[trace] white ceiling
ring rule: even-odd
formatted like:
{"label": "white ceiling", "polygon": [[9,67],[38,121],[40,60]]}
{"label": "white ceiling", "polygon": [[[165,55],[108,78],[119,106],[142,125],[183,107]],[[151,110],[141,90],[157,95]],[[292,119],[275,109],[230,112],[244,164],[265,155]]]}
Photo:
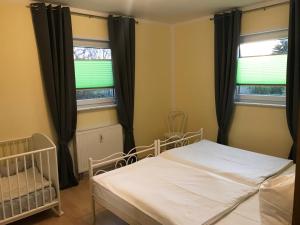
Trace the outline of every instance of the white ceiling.
{"label": "white ceiling", "polygon": [[134,16],[134,17],[162,22],[173,23],[191,20],[197,18],[210,15],[220,11],[236,7],[243,7],[258,3],[267,2],[271,0],[55,0],[46,1],[55,3],[59,2],[64,5],[69,5],[67,6],[100,12]]}

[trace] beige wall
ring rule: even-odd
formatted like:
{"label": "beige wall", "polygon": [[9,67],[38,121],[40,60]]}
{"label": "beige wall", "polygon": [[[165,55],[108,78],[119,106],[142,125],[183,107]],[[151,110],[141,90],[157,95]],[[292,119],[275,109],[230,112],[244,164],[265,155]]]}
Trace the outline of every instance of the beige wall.
{"label": "beige wall", "polygon": [[[213,24],[208,18],[204,18],[174,26],[174,49],[172,49],[171,27],[164,24],[141,21],[136,27],[136,87],[135,118],[134,125],[137,144],[145,144],[162,135],[166,128],[164,119],[171,107],[171,99],[176,108],[186,111],[189,115],[188,128],[193,130],[204,126],[206,139],[216,140],[217,129],[214,101],[214,79]],[[39,66],[37,51],[29,8],[25,8],[27,1],[3,0],[0,3],[0,24],[1,30],[0,41],[1,45],[0,62],[0,140],[29,135],[34,132],[43,132],[53,137],[54,134],[46,103]],[[234,114],[234,118],[230,134],[230,145],[274,155],[287,156],[291,142],[286,123],[285,112],[284,108],[257,107],[251,106],[237,106]],[[256,11],[243,15],[242,26],[242,33],[246,34],[287,27],[288,21],[288,6],[281,6],[261,11]],[[107,39],[106,21],[77,16],[72,16],[74,36],[101,39]],[[91,127],[113,124],[117,122],[117,117],[114,109],[80,112],[78,116],[78,128],[83,129]],[[175,72],[171,83],[172,64]],[[175,52],[173,63],[171,53]],[[173,87],[175,91],[173,97],[171,94]]]}
{"label": "beige wall", "polygon": [[25,3],[20,4],[20,1],[12,0],[14,1],[0,1],[0,26],[1,30],[0,41],[1,45],[0,58],[1,65],[0,66],[0,140],[26,136],[38,131],[52,136],[50,119],[47,110],[38,61],[38,57],[32,23],[29,9],[25,8]]}
{"label": "beige wall", "polygon": [[[0,0],[0,25],[1,31],[0,40],[1,46],[0,59],[1,63],[0,70],[0,140],[29,135],[35,132],[42,132],[54,137],[51,120],[48,113],[42,82],[33,28],[29,9],[25,7],[28,1],[6,0]],[[171,88],[170,79],[171,75],[170,48],[170,27],[164,24],[141,21],[136,27],[136,86],[135,119],[134,125],[137,144],[147,144],[157,137],[162,135],[165,130],[164,118],[170,108],[171,103]],[[107,39],[107,29],[105,20],[76,16],[72,16],[73,35],[77,37],[88,38]],[[117,123],[116,109],[100,110],[78,112],[78,129],[83,129]]]}
{"label": "beige wall", "polygon": [[148,22],[141,22],[136,27],[136,76],[135,99],[135,119],[134,123],[135,135],[138,145],[150,143],[156,138],[161,137],[167,128],[165,121],[167,115],[171,108],[171,54],[171,42],[170,44],[171,32],[170,27],[171,26]]}
{"label": "beige wall", "polygon": [[[189,129],[196,129],[204,126],[206,139],[216,140],[217,132],[217,127],[214,102],[214,32],[213,22],[206,18],[197,20],[181,24],[175,25],[175,81],[176,87],[175,96],[176,108],[186,111],[189,115],[189,120],[188,125]],[[230,131],[229,144],[233,146],[273,155],[287,157],[291,145],[291,141],[286,122],[285,109],[281,108],[246,106],[237,105],[234,114],[232,126]],[[244,14],[242,18],[242,34],[247,34],[284,28],[288,28],[288,6],[286,5]]]}

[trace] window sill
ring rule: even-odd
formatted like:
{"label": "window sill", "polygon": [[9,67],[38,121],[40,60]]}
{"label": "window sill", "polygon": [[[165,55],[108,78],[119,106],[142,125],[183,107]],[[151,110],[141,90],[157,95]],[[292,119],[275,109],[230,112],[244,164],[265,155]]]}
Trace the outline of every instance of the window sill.
{"label": "window sill", "polygon": [[278,108],[286,108],[286,105],[279,104],[275,104],[261,103],[244,102],[234,102],[235,105],[239,105],[252,106],[263,107]]}
{"label": "window sill", "polygon": [[77,106],[77,112],[87,111],[100,110],[114,108],[118,105],[114,104],[95,104],[93,105],[83,105]]}

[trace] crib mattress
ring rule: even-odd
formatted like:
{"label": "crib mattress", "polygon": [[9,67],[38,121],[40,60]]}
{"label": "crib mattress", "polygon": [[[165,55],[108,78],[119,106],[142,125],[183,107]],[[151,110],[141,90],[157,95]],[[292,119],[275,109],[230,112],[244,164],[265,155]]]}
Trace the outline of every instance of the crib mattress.
{"label": "crib mattress", "polygon": [[[36,167],[32,167],[24,171],[19,173],[15,175],[7,177],[1,177],[0,184],[0,219],[8,218],[10,217],[44,205],[51,202],[56,199],[56,193],[55,188],[51,186],[51,184],[39,171]],[[44,191],[44,197],[42,196]]]}
{"label": "crib mattress", "polygon": [[46,179],[42,175],[36,167],[32,167],[24,171],[19,173],[12,176],[6,177],[1,177],[0,184],[1,202],[3,201],[10,200],[10,198],[14,199],[20,195],[21,196],[34,191],[36,189],[38,190],[43,188],[44,187],[50,186],[50,182]]}
{"label": "crib mattress", "polygon": [[[12,203],[9,199],[3,203],[5,204],[0,203],[0,220],[4,219],[4,212],[5,214],[5,218],[11,217],[12,215],[12,207],[13,209],[14,215],[20,214],[22,208],[22,212],[25,212],[36,208],[44,205],[48,203],[53,202],[54,199],[56,199],[56,192],[54,187],[45,187],[44,190],[41,189],[36,192],[30,192],[27,196],[27,194],[22,196],[21,198],[21,209],[20,206],[20,199],[16,198],[12,199]],[[51,190],[52,200],[51,202],[50,195]],[[43,190],[45,199],[43,201]],[[28,207],[29,204],[29,209]],[[4,204],[4,208],[3,207]]]}

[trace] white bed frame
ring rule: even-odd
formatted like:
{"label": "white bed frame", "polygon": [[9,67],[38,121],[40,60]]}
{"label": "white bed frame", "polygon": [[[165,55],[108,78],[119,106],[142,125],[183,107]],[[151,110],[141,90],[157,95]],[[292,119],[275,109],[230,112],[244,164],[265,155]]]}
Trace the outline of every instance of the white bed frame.
{"label": "white bed frame", "polygon": [[117,199],[120,203],[125,204],[131,209],[131,213],[125,212],[118,205],[114,205],[110,203],[112,198],[116,199],[118,197],[109,192],[101,194],[101,197],[94,189],[93,182],[92,178],[98,175],[109,171],[115,169],[126,166],[145,158],[150,157],[154,157],[158,156],[161,152],[168,149],[182,146],[198,142],[203,139],[203,127],[199,131],[193,132],[189,132],[185,134],[181,137],[175,136],[162,141],[160,140],[155,140],[154,143],[148,146],[142,146],[134,148],[127,154],[122,153],[120,152],[99,160],[95,160],[89,157],[89,170],[90,186],[91,202],[93,217],[93,223],[95,224],[96,220],[96,216],[95,205],[97,203],[110,211],[129,224],[153,225],[159,223],[149,216],[146,215],[138,209],[121,199]]}
{"label": "white bed frame", "polygon": [[[9,199],[11,212],[11,216],[6,215],[5,208],[4,209],[5,203],[3,196],[3,185],[4,185],[2,176],[0,174],[0,201],[2,205],[0,209],[3,214],[3,219],[0,219],[0,224],[7,224],[29,216],[48,209],[52,209],[59,216],[63,214],[61,208],[58,173],[56,146],[54,144],[48,137],[42,134],[33,134],[32,136],[19,139],[9,140],[0,142],[0,165],[5,167],[8,175],[7,177],[9,189]],[[45,196],[43,179],[41,179],[42,186],[41,189],[37,189],[36,175],[33,169],[34,183],[34,195],[35,207],[31,208],[29,201],[29,196],[28,171],[29,168],[25,165],[28,163],[28,158],[33,167],[37,168],[41,175],[49,181],[49,200],[45,201]],[[20,194],[20,189],[19,176],[21,172],[25,172],[25,177],[27,189],[27,204],[28,210],[24,211],[22,209],[21,197],[25,197]],[[13,199],[18,199],[20,210],[19,208],[19,213],[14,212],[13,201],[11,190],[13,188],[17,188],[18,192],[18,197]],[[12,187],[10,174],[12,169],[16,171],[15,175],[17,176],[17,187]],[[37,191],[42,190],[42,205],[38,205],[37,196]],[[24,171],[19,171],[18,165],[21,160],[24,164]],[[52,195],[50,187],[55,187],[56,197]],[[14,168],[12,168],[11,162],[15,162]]]}

